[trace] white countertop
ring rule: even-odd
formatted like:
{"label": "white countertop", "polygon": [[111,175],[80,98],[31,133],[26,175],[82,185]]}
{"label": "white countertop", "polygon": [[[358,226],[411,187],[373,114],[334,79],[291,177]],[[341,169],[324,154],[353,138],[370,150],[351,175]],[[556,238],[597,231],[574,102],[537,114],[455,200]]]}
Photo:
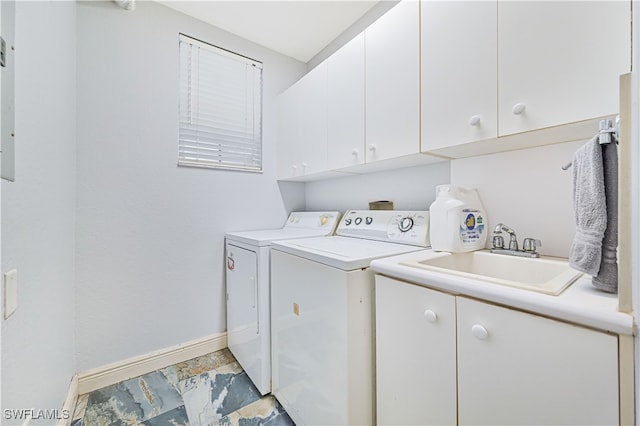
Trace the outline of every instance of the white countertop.
{"label": "white countertop", "polygon": [[583,276],[557,296],[548,295],[487,282],[480,282],[475,280],[432,271],[428,273],[421,269],[399,264],[402,262],[414,259],[424,259],[435,252],[429,249],[372,261],[370,266],[376,273],[457,295],[463,295],[514,308],[618,334],[634,335],[633,316],[618,311],[617,295],[599,291],[592,285],[590,276]]}

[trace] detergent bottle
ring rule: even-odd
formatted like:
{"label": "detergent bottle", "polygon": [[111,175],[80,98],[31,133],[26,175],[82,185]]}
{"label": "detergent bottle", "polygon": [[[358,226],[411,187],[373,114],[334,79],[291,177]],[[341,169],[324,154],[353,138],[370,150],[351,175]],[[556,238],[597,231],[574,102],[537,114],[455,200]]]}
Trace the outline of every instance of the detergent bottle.
{"label": "detergent bottle", "polygon": [[485,247],[487,232],[486,226],[487,222],[486,214],[479,197],[477,190],[451,185],[439,185],[436,189],[436,198],[430,207],[430,237],[432,249],[438,251],[444,251],[457,253],[478,250]]}

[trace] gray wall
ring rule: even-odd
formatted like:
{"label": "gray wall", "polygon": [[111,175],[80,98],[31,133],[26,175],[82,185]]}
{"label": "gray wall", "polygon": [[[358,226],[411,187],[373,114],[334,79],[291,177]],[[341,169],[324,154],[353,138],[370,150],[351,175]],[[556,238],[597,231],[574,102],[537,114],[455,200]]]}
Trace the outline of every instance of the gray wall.
{"label": "gray wall", "polygon": [[[307,71],[305,65],[153,2],[138,2],[134,12],[124,11],[111,2],[82,2],[77,6],[78,178],[77,229],[77,342],[78,370],[82,371],[225,331],[226,321],[223,260],[224,234],[233,230],[278,227],[284,223],[288,210],[304,208],[304,190],[301,184],[278,185],[275,179],[275,97]],[[178,36],[180,32],[264,62],[263,124],[264,174],[177,167],[178,71]]]}
{"label": "gray wall", "polygon": [[[15,99],[16,161],[16,179],[14,183],[2,181],[2,272],[18,268],[18,308],[14,315],[2,323],[2,409],[60,409],[75,370],[74,305],[74,270],[76,126],[76,91],[75,78],[76,12],[74,2],[17,2],[16,10]],[[23,424],[24,420],[6,420],[2,410],[2,424]]]}

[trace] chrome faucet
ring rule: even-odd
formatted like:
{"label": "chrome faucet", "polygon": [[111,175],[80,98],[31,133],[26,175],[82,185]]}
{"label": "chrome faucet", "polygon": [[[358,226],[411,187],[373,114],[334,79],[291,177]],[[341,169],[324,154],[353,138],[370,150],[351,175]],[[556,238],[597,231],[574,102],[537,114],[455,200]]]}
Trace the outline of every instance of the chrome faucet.
{"label": "chrome faucet", "polygon": [[[533,238],[525,238],[523,242],[523,250],[519,250],[518,246],[517,237],[515,231],[511,228],[500,222],[494,229],[493,246],[491,250],[492,253],[496,253],[510,255],[525,257],[539,257],[539,255],[536,251],[536,248],[542,245],[541,241]],[[504,248],[504,238],[500,235],[503,231],[509,234],[510,237],[508,249]]]}
{"label": "chrome faucet", "polygon": [[494,229],[494,234],[500,234],[504,231],[510,235],[509,250],[513,250],[518,251],[518,244],[516,235],[515,231],[511,228],[500,222]]}

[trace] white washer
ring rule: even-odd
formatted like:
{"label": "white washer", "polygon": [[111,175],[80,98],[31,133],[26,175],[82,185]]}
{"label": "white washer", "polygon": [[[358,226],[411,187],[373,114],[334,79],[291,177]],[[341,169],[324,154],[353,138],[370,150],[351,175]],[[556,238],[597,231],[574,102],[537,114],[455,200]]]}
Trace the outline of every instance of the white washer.
{"label": "white washer", "polygon": [[309,237],[320,237],[333,234],[340,217],[340,212],[292,212],[283,227],[279,229],[234,232],[226,234],[226,277],[227,335],[228,347],[260,392],[264,395],[271,392],[270,298],[269,261],[271,243],[276,240]]}
{"label": "white washer", "polygon": [[296,424],[344,425],[349,424],[375,424],[374,305],[374,274],[368,264],[375,259],[428,248],[428,211],[361,211],[351,210],[344,215],[335,236],[274,242],[271,253],[271,273],[272,355],[273,393]]}

